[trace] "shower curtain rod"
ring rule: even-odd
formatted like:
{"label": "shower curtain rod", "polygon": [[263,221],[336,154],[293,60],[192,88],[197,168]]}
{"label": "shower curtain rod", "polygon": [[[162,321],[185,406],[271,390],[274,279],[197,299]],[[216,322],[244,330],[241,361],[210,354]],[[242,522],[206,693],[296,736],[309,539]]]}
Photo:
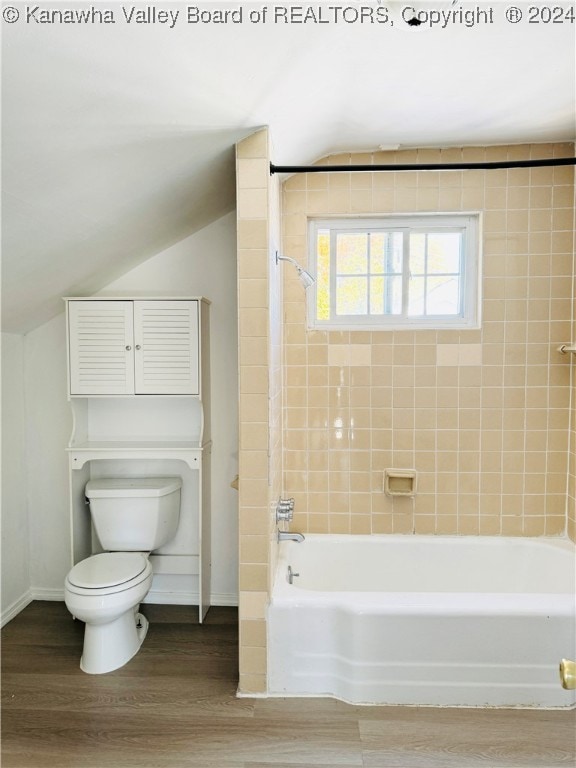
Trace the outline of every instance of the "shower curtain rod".
{"label": "shower curtain rod", "polygon": [[464,163],[451,163],[399,164],[319,165],[276,165],[270,162],[270,174],[284,173],[288,174],[303,173],[369,172],[392,171],[434,171],[507,169],[535,167],[576,165],[576,157],[568,157],[564,158],[553,158],[543,159]]}

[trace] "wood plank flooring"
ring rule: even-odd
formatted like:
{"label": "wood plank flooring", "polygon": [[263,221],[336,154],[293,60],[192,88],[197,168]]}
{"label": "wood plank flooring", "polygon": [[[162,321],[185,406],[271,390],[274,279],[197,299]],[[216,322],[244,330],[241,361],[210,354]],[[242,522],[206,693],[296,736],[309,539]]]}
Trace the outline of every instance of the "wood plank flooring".
{"label": "wood plank flooring", "polygon": [[98,676],[85,675],[79,668],[84,625],[73,621],[63,603],[34,602],[2,630],[2,737],[3,768],[291,768],[352,766],[366,768],[576,768],[575,711],[445,709],[398,707],[357,707],[331,699],[237,699],[237,616],[234,608],[211,608],[205,624],[198,626],[194,610],[180,606],[142,606],[152,625],[140,653],[120,671]]}

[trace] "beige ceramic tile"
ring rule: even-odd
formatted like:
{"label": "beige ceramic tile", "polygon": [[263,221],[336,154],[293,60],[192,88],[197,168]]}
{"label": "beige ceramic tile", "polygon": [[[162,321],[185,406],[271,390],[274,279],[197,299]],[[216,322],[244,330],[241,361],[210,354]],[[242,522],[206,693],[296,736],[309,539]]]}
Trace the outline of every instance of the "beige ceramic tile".
{"label": "beige ceramic tile", "polygon": [[259,647],[241,647],[240,652],[240,663],[243,675],[266,675],[266,649]]}
{"label": "beige ceramic tile", "polygon": [[240,673],[239,680],[239,692],[246,695],[255,694],[264,694],[267,690],[267,680],[266,675],[252,675]]}
{"label": "beige ceramic tile", "polygon": [[[268,589],[268,568],[266,564],[261,564],[247,563],[241,565],[239,576],[239,586],[240,590],[251,591],[263,591]],[[251,624],[255,624],[259,622],[248,622]]]}
{"label": "beige ceramic tile", "polygon": [[262,621],[246,620],[240,622],[240,643],[242,646],[257,647],[265,648],[267,643],[266,628],[266,622]]}
{"label": "beige ceramic tile", "polygon": [[239,609],[240,615],[243,619],[264,620],[265,618],[266,607],[268,602],[268,594],[264,591],[247,591],[241,590],[239,597]]}
{"label": "beige ceramic tile", "polygon": [[259,188],[263,189],[267,188],[269,179],[269,165],[267,159],[263,158],[253,159],[245,159],[239,158],[237,162],[237,183],[240,190]]}
{"label": "beige ceramic tile", "polygon": [[262,158],[267,159],[268,151],[268,131],[265,129],[256,132],[240,142],[237,146],[237,157],[242,159],[251,158]]}

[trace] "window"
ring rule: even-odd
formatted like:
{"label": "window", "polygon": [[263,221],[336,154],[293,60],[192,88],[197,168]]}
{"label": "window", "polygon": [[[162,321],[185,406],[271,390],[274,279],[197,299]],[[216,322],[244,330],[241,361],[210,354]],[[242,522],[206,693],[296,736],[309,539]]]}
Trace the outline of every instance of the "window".
{"label": "window", "polygon": [[309,327],[331,329],[471,328],[479,325],[479,283],[478,214],[454,214],[448,215],[422,214],[381,218],[360,218],[315,220],[310,222],[310,266],[317,282],[309,291]]}

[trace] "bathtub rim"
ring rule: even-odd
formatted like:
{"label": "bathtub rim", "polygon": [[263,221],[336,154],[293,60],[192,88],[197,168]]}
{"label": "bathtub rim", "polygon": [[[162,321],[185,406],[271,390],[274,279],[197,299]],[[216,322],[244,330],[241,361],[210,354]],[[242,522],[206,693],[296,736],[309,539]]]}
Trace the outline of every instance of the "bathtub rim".
{"label": "bathtub rim", "polygon": [[[438,592],[364,591],[347,590],[335,591],[306,589],[298,586],[297,582],[289,584],[286,576],[290,558],[289,553],[295,547],[306,546],[307,541],[319,541],[336,543],[353,542],[374,546],[384,541],[405,543],[416,538],[440,545],[445,542],[467,541],[484,546],[493,546],[497,541],[499,546],[550,546],[573,555],[576,563],[576,544],[567,537],[513,537],[446,535],[441,536],[409,534],[306,534],[305,542],[284,541],[279,543],[278,555],[269,605],[329,605],[353,612],[376,611],[386,613],[434,613],[440,604],[449,615],[500,615],[507,613],[517,616],[529,614],[543,616],[551,612],[557,615],[576,616],[576,570],[573,590],[564,592],[460,592],[442,591]],[[386,594],[386,604],[382,605],[382,594]]]}

